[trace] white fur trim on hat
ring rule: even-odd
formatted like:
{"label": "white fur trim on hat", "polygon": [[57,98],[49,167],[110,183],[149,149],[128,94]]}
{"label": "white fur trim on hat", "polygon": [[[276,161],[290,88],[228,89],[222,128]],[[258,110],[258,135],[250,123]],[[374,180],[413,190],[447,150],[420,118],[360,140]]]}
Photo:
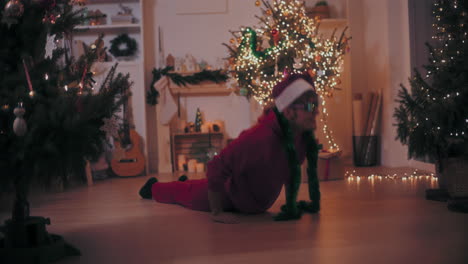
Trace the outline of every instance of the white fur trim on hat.
{"label": "white fur trim on hat", "polygon": [[297,79],[289,85],[277,96],[275,100],[275,104],[279,112],[281,112],[287,107],[304,93],[309,90],[314,91],[314,89],[312,85],[303,79]]}

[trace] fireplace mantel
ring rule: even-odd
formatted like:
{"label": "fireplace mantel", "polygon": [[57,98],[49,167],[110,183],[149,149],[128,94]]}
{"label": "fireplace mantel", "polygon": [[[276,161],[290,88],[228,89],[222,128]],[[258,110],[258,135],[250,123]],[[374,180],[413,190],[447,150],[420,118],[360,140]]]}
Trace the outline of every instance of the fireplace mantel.
{"label": "fireplace mantel", "polygon": [[203,82],[200,84],[196,85],[176,86],[171,80],[169,86],[171,93],[174,95],[178,94],[183,95],[229,95],[233,90],[226,87],[225,83],[218,84],[211,82]]}

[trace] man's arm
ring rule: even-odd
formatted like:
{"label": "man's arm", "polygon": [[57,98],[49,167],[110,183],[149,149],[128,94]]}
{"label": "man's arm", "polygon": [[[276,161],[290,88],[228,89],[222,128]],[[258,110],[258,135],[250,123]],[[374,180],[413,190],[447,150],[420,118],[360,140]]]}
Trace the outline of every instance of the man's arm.
{"label": "man's arm", "polygon": [[223,210],[222,197],[221,193],[208,190],[208,197],[210,205],[211,213],[211,217],[213,221],[228,224],[234,224],[239,223],[238,217],[231,213],[224,212]]}

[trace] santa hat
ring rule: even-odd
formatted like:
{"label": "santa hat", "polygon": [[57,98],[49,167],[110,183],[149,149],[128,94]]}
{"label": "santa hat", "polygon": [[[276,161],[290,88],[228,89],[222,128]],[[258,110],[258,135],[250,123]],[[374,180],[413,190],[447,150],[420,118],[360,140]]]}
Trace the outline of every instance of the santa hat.
{"label": "santa hat", "polygon": [[311,91],[315,92],[315,88],[311,76],[307,73],[302,74],[290,74],[285,77],[282,81],[275,85],[272,91],[272,96],[274,99],[276,107],[281,112],[285,109],[298,98],[307,91]]}

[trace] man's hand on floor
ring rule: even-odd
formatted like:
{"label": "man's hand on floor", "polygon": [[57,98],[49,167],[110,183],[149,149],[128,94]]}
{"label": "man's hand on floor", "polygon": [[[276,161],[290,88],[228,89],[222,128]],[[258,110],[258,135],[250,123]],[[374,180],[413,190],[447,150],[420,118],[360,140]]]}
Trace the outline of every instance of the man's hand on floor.
{"label": "man's hand on floor", "polygon": [[215,214],[211,214],[211,219],[215,222],[227,224],[237,224],[240,222],[238,216],[232,213],[220,212],[222,213]]}

